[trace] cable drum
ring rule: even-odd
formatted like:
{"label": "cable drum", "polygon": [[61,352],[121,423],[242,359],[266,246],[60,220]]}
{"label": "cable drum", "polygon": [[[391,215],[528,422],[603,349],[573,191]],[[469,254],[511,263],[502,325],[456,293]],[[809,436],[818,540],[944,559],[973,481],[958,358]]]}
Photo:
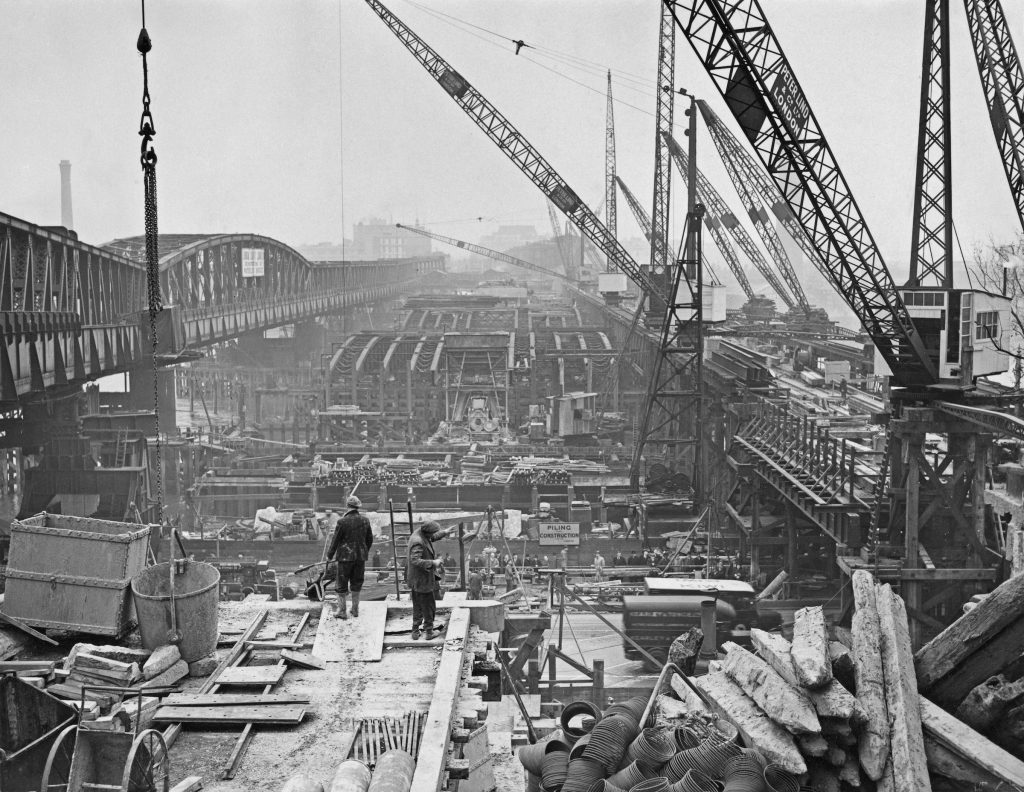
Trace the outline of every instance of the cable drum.
{"label": "cable drum", "polygon": [[[578,739],[591,732],[596,724],[603,716],[600,708],[588,701],[575,701],[564,707],[560,716],[560,723],[563,733],[574,743]],[[572,719],[581,715],[590,716],[583,719],[580,726],[571,726]]]}
{"label": "cable drum", "polygon": [[628,790],[624,790],[611,784],[606,780],[599,781],[596,781],[586,792],[628,792]]}
{"label": "cable drum", "polygon": [[643,730],[639,736],[629,745],[625,757],[625,761],[640,761],[650,766],[659,767],[669,761],[676,754],[676,742],[672,730],[649,728]]}
{"label": "cable drum", "polygon": [[554,750],[560,750],[568,752],[569,746],[563,741],[557,738],[561,732],[554,732],[550,739],[530,745],[523,746],[518,750],[517,755],[521,763],[527,771],[537,776],[541,776],[543,758],[549,749]]}
{"label": "cable drum", "polygon": [[634,761],[608,778],[607,781],[612,784],[626,789],[630,789],[637,784],[643,781],[654,777],[658,773],[657,768]]}

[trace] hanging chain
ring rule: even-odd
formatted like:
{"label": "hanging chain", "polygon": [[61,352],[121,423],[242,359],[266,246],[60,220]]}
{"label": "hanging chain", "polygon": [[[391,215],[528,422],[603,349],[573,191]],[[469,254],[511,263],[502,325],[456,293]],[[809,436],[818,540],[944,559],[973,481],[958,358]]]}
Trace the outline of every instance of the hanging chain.
{"label": "hanging chain", "polygon": [[140,122],[139,134],[142,139],[140,159],[144,180],[145,237],[147,276],[147,301],[153,374],[153,397],[155,417],[156,439],[155,451],[156,499],[157,521],[163,525],[162,445],[159,416],[159,387],[157,373],[157,357],[158,341],[157,316],[163,309],[160,284],[157,211],[156,153],[152,146],[152,140],[156,133],[150,106],[147,53],[152,50],[152,43],[145,26],[145,0],[141,0],[142,10],[142,25],[136,46],[142,56],[143,72],[143,107]]}

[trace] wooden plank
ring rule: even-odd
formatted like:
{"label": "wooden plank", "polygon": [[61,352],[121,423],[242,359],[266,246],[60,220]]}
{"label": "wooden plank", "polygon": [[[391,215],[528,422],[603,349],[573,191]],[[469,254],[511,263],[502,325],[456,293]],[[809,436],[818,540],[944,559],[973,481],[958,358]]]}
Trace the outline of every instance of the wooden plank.
{"label": "wooden plank", "polygon": [[315,655],[302,653],[283,649],[281,652],[281,658],[290,664],[309,669],[320,670],[325,669],[326,665],[325,661]]}
{"label": "wooden plank", "polygon": [[[926,695],[942,680],[949,676],[960,676],[960,670],[971,671],[970,657],[984,649],[995,637],[1008,628],[1018,632],[1023,632],[1020,616],[1024,611],[1024,575],[1010,578],[999,586],[978,606],[958,619],[919,650],[915,657],[916,672],[920,691]],[[975,681],[969,681],[964,685],[969,690],[984,681],[983,677]],[[940,705],[946,702],[938,700]]]}
{"label": "wooden plank", "polygon": [[879,617],[876,602],[874,581],[870,573],[863,570],[853,572],[852,583],[856,607],[852,623],[853,649],[856,663],[855,672],[857,698],[867,718],[859,740],[859,756],[861,765],[868,777],[875,781],[882,779],[890,750],[888,717],[885,698],[885,685],[881,655]]}
{"label": "wooden plank", "polygon": [[305,648],[305,644],[288,641],[266,641],[252,640],[246,642],[247,646],[254,649],[263,649],[270,650],[287,649],[292,650]]}
{"label": "wooden plank", "polygon": [[306,713],[305,707],[293,705],[232,706],[215,707],[186,707],[162,706],[157,709],[154,715],[155,721],[218,724],[242,724],[253,723],[295,725],[301,723]]}
{"label": "wooden plank", "polygon": [[822,730],[816,712],[802,689],[792,686],[763,660],[732,642],[726,642],[723,647],[727,653],[723,669],[763,711],[769,714],[771,718],[793,734],[818,734]]}
{"label": "wooden plank", "polygon": [[440,663],[436,671],[436,685],[422,733],[415,771],[411,787],[418,792],[440,792],[444,782],[448,740],[452,726],[452,720],[457,708],[465,648],[467,644],[471,617],[469,609],[459,608],[452,615],[446,636],[447,640],[442,650]]}
{"label": "wooden plank", "polygon": [[38,671],[52,674],[55,669],[55,661],[37,661],[29,660],[27,661],[4,661],[0,662],[0,673],[31,671]]}
{"label": "wooden plank", "polygon": [[170,792],[196,792],[203,788],[203,782],[201,776],[189,776],[171,788]]}
{"label": "wooden plank", "polygon": [[385,602],[364,602],[360,604],[360,615],[356,618],[349,616],[347,620],[338,619],[333,615],[334,607],[333,603],[324,603],[313,648],[313,654],[327,662],[337,662],[349,659],[363,661],[380,661],[383,653],[384,632],[389,603]]}
{"label": "wooden plank", "polygon": [[257,705],[282,704],[294,704],[309,703],[311,699],[310,695],[276,694],[244,694],[219,693],[215,694],[172,694],[163,699],[163,705],[180,707],[187,706]]}
{"label": "wooden plank", "polygon": [[734,724],[743,736],[747,746],[757,749],[772,763],[780,765],[789,773],[800,775],[807,772],[807,766],[799,751],[792,735],[766,715],[723,671],[693,678],[693,683],[709,700],[713,709],[722,717]]}
{"label": "wooden plank", "polygon": [[890,746],[896,792],[930,792],[931,788],[924,745],[912,648],[905,605],[902,599],[893,593],[888,583],[876,588],[876,605],[879,617],[886,704],[890,726]]}
{"label": "wooden plank", "polygon": [[43,633],[36,630],[26,624],[15,618],[7,615],[0,611],[0,621],[18,629],[35,638],[51,645],[57,646],[58,642],[50,638]]}
{"label": "wooden plank", "polygon": [[934,741],[962,759],[969,765],[979,768],[1006,784],[1009,789],[1024,789],[1024,762],[1004,750],[962,722],[922,696],[919,700],[922,721],[926,742]]}
{"label": "wooden plank", "polygon": [[791,656],[796,674],[802,685],[809,688],[820,688],[828,684],[832,679],[832,670],[828,652],[828,640],[824,612],[821,605],[799,609],[795,614],[792,644],[790,648]]}
{"label": "wooden plank", "polygon": [[408,636],[395,636],[385,635],[383,642],[383,646],[387,648],[416,648],[435,647],[443,645],[445,640],[444,636],[429,640],[422,639],[413,640]]}
{"label": "wooden plank", "polygon": [[[246,628],[241,637],[229,651],[210,677],[205,681],[197,692],[203,694],[214,692],[218,684],[217,680],[224,670],[235,665],[246,650],[245,642],[253,637],[259,630],[267,618],[269,611],[264,608],[259,611]],[[168,749],[173,745],[181,731],[181,723],[169,726],[164,732],[164,739]]]}
{"label": "wooden plank", "polygon": [[277,665],[267,666],[236,666],[224,670],[218,679],[217,684],[223,686],[263,686],[277,684],[285,674],[285,667]]}

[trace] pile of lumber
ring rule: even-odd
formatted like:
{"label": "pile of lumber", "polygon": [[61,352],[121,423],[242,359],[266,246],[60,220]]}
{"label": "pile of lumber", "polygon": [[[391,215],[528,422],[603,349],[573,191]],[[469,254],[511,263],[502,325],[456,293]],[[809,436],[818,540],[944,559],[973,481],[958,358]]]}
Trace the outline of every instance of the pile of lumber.
{"label": "pile of lumber", "polygon": [[750,745],[793,774],[809,777],[814,788],[839,790],[841,781],[854,788],[861,786],[862,777],[858,759],[858,732],[866,717],[859,700],[835,678],[849,663],[849,653],[830,646],[822,607],[811,607],[796,612],[793,643],[778,635],[754,629],[751,634],[756,654],[733,643],[725,643],[726,658],[713,663],[711,673],[693,681],[719,712],[734,723]]}
{"label": "pile of lumber", "polygon": [[982,734],[1020,759],[1024,759],[1024,575],[1017,575],[1008,579],[987,596],[974,598],[961,617],[920,649],[914,657],[919,691],[941,710]]}
{"label": "pile of lumber", "polygon": [[[709,675],[692,680],[709,705],[737,726],[746,743],[795,774],[801,775],[818,792],[858,789],[928,792],[936,782],[936,789],[1024,790],[1024,763],[921,694],[934,682],[920,671],[924,660],[928,669],[937,670],[935,640],[913,656],[905,604],[889,585],[877,585],[868,571],[856,571],[853,577],[855,609],[851,631],[834,630],[846,643],[830,641],[821,607],[797,611],[792,643],[778,635],[752,629],[753,653],[728,642],[724,659],[712,662]],[[954,633],[961,648],[955,652],[964,661],[974,653],[963,627]],[[1002,699],[1011,699],[1010,709],[1024,703],[1015,686]],[[966,665],[948,662],[940,666],[953,675],[965,672]],[[942,656],[951,662],[953,651],[947,639]],[[1002,621],[1016,622],[1020,607],[1011,616],[1004,614]],[[1005,607],[1005,594],[996,599],[996,607]]]}
{"label": "pile of lumber", "polygon": [[[64,664],[65,677],[62,682],[49,686],[48,692],[59,697],[72,700],[81,699],[83,687],[130,687],[143,680],[138,662],[126,662],[86,651],[73,651]],[[104,708],[109,707],[118,697],[112,693],[88,690],[84,698],[97,701]]]}

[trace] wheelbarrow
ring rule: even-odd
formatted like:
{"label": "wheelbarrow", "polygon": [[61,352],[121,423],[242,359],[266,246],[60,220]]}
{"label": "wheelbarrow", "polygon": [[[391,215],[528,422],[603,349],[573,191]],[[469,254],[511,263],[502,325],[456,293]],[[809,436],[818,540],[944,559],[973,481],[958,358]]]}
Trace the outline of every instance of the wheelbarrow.
{"label": "wheelbarrow", "polygon": [[74,723],[76,714],[72,706],[10,674],[0,675],[0,789],[4,792],[37,792],[39,779],[39,769],[44,763],[53,743],[65,728]]}
{"label": "wheelbarrow", "polygon": [[[39,792],[169,792],[169,769],[168,750],[161,732],[154,729],[140,730],[142,695],[164,695],[172,690],[167,688],[142,689],[102,686],[85,686],[82,691],[82,703],[88,690],[138,696],[138,714],[133,732],[90,728],[90,721],[82,719],[62,730],[53,744],[44,766]],[[115,727],[124,729],[124,720],[115,721]]]}

